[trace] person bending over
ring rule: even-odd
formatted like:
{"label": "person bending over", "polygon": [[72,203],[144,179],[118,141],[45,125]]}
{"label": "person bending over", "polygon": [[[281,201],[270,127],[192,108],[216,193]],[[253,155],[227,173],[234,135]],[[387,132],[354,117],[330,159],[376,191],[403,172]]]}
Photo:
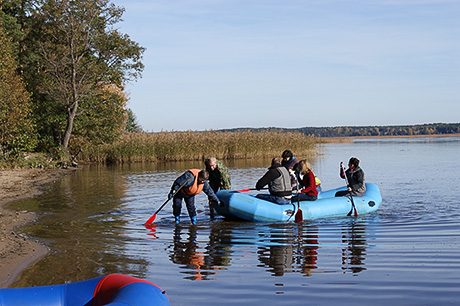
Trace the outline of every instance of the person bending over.
{"label": "person bending over", "polygon": [[[208,182],[209,174],[206,170],[194,169],[190,169],[176,179],[172,186],[168,197],[169,199],[173,198],[173,214],[175,218],[176,225],[180,223],[180,217],[183,199],[185,201],[189,216],[191,220],[191,223],[195,225],[197,221],[195,203],[195,196],[203,190],[208,197],[209,201],[213,201],[213,203],[218,203],[219,200],[211,188]],[[181,189],[180,186],[184,186]]]}

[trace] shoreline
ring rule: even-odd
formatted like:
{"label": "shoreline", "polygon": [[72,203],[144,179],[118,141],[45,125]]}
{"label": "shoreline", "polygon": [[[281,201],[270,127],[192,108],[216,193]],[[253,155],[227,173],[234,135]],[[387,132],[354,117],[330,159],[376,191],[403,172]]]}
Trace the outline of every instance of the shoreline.
{"label": "shoreline", "polygon": [[17,227],[34,220],[35,214],[30,212],[22,211],[15,211],[4,208],[5,204],[12,201],[36,196],[42,193],[41,188],[47,184],[60,180],[65,175],[73,172],[74,169],[11,169],[7,170],[0,170],[0,288],[6,288],[13,283],[23,270],[44,256],[48,253],[48,248],[37,241],[28,238],[21,234],[16,232]]}
{"label": "shoreline", "polygon": [[378,139],[399,138],[431,138],[452,137],[460,137],[460,133],[455,133],[457,134],[443,134],[421,135],[392,135],[370,136],[354,136],[332,137],[319,137],[320,140],[323,140],[328,143],[351,141],[355,139]]}

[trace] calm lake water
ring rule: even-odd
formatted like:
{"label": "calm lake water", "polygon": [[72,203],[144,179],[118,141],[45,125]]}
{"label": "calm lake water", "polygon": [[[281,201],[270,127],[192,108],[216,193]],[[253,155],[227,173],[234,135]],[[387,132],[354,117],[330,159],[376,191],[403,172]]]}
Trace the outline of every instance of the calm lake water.
{"label": "calm lake water", "polygon": [[[25,272],[14,287],[54,284],[81,280],[111,273],[123,273],[153,281],[166,291],[173,305],[371,305],[458,305],[460,298],[460,205],[459,197],[460,174],[460,137],[447,138],[383,139],[360,140],[353,143],[327,144],[322,147],[322,155],[312,163],[314,171],[322,180],[324,190],[344,185],[338,174],[340,160],[346,163],[351,156],[359,157],[367,179],[380,187],[383,199],[378,213],[353,217],[317,220],[301,224],[228,222],[219,217],[211,221],[205,195],[197,196],[198,226],[190,226],[187,221],[175,227],[169,202],[160,213],[153,227],[147,229],[142,225],[166,199],[173,180],[188,168],[203,166],[199,163],[126,165],[114,167],[89,166],[49,186],[41,196],[14,202],[16,209],[36,211],[40,217],[37,222],[23,229],[26,234],[47,244],[51,250],[49,255]],[[268,161],[228,163],[234,189],[252,188],[269,165]],[[184,206],[182,220],[189,221]]]}

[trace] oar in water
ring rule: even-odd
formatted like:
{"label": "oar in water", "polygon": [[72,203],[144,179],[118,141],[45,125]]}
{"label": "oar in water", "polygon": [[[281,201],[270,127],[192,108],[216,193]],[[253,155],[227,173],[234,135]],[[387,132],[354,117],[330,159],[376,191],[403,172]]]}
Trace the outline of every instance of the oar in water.
{"label": "oar in water", "polygon": [[[351,191],[349,191],[349,197],[351,201],[352,207],[350,211],[347,215],[347,216],[351,216],[351,215],[353,212],[354,209],[354,216],[357,217],[358,215],[354,202]],[[343,165],[343,162],[340,163],[343,173],[344,171],[344,175],[347,187],[348,189],[348,184],[349,184],[345,169]]]}
{"label": "oar in water", "polygon": [[160,207],[147,221],[144,225],[150,225],[155,219],[157,214],[169,201],[172,198],[176,195],[189,180],[190,178],[186,180],[173,195],[170,199],[169,196],[168,198]]}
{"label": "oar in water", "polygon": [[[296,195],[297,197],[298,209],[295,215],[295,223],[298,223],[303,222],[303,213],[301,209],[300,208],[300,198],[298,193]],[[296,182],[297,188],[297,192],[300,192],[299,191],[299,185],[297,177],[296,177],[294,173],[293,175]]]}

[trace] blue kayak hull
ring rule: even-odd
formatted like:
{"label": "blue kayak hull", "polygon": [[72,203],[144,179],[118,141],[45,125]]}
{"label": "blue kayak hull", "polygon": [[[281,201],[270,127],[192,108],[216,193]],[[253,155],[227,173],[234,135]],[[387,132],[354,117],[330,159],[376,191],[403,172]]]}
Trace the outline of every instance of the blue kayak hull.
{"label": "blue kayak hull", "polygon": [[[215,209],[217,213],[223,216],[236,218],[248,221],[260,222],[261,221],[294,221],[294,215],[297,209],[298,203],[280,205],[257,198],[253,195],[236,191],[220,190],[217,195],[221,203]],[[350,197],[336,197],[334,196],[337,191],[345,190],[345,186],[320,193],[316,201],[300,201],[300,208],[302,211],[304,221],[320,218],[348,216],[352,208],[352,203]],[[379,207],[382,201],[380,191],[377,185],[370,183],[366,183],[366,191],[364,197],[353,197],[352,199],[356,208],[358,215],[370,213],[376,211]]]}
{"label": "blue kayak hull", "polygon": [[47,286],[20,288],[0,289],[0,306],[13,306],[17,305],[26,306],[99,306],[107,305],[114,306],[129,305],[134,306],[157,305],[170,305],[168,297],[162,289],[155,284],[130,276],[119,274],[112,274],[105,276],[78,282]]}

